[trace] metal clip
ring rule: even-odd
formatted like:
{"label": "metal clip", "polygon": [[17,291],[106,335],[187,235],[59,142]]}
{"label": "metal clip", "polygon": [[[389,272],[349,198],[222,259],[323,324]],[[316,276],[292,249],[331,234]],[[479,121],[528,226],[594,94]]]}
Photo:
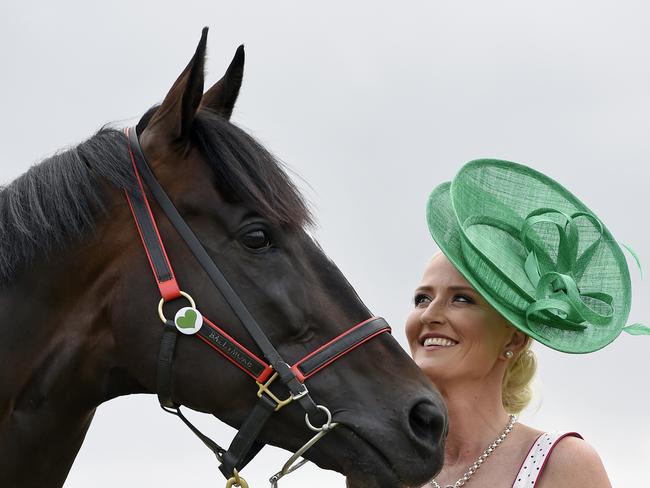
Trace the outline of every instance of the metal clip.
{"label": "metal clip", "polygon": [[[304,465],[308,460],[299,458],[308,450],[330,431],[338,425],[337,423],[331,421],[331,416],[329,416],[328,421],[312,438],[293,454],[277,473],[274,474],[269,480],[272,488],[278,488],[278,483],[280,479]],[[324,406],[323,408],[328,411]]]}
{"label": "metal clip", "polygon": [[305,421],[308,428],[313,431],[318,432],[325,432],[331,429],[332,425],[332,417],[331,413],[327,407],[320,405],[316,405],[316,408],[324,412],[327,418],[326,422],[320,427],[314,427],[310,421],[308,412],[305,415]]}

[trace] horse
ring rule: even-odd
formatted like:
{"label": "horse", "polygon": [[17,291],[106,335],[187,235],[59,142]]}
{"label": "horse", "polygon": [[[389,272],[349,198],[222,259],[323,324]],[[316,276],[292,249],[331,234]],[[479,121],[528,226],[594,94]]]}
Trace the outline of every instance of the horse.
{"label": "horse", "polygon": [[[247,423],[247,415],[263,398],[277,408],[268,378],[271,373],[283,377],[273,387],[277,395],[289,393],[288,405],[272,415],[264,426],[254,426],[256,451],[265,443],[297,452],[312,435],[305,425],[313,414],[298,408],[309,400],[332,416],[322,426],[338,425],[303,455],[319,466],[345,474],[349,487],[418,487],[441,469],[448,420],[442,398],[390,334],[378,333],[355,343],[344,357],[332,357],[308,381],[283,362],[269,358],[268,347],[292,361],[325,351],[322,345],[341,345],[332,338],[350,339],[353,324],[365,325],[372,316],[347,280],[308,232],[312,219],[307,205],[279,162],[259,142],[229,121],[243,80],[244,51],[241,45],[223,77],[204,93],[204,67],[207,27],[190,61],[159,105],[151,107],[129,134],[106,125],[83,142],[42,161],[0,190],[0,486],[8,488],[62,487],[98,406],[118,396],[143,393],[158,394],[164,407],[180,405],[215,416],[237,429]],[[201,308],[201,316],[215,319],[211,326],[229,340],[228,353],[190,335],[173,333],[172,363],[161,366],[162,343],[175,322],[159,323],[177,307],[179,293],[160,300],[161,282],[152,278],[154,260],[131,210],[141,183],[133,155],[140,149],[154,176],[210,261],[214,263],[268,342],[259,342],[226,295],[216,285],[159,203],[145,201],[168,264],[174,263],[174,279]],[[253,384],[239,353],[258,359],[264,370]],[[161,383],[160,368],[168,371],[168,378]],[[230,487],[243,482],[230,478]]]}

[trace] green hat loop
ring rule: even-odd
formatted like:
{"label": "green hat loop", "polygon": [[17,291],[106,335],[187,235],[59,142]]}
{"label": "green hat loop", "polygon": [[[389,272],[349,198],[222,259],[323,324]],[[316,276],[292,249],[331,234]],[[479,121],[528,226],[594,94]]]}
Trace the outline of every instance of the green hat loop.
{"label": "green hat loop", "polygon": [[[537,340],[557,350],[574,353],[586,353],[602,348],[616,338],[624,327],[629,313],[631,298],[631,286],[627,264],[620,247],[600,220],[574,196],[555,181],[523,165],[500,160],[478,160],[465,164],[451,183],[444,183],[433,190],[428,202],[427,215],[430,232],[445,255],[488,302],[516,327]],[[641,326],[634,326],[635,334],[644,333]]]}

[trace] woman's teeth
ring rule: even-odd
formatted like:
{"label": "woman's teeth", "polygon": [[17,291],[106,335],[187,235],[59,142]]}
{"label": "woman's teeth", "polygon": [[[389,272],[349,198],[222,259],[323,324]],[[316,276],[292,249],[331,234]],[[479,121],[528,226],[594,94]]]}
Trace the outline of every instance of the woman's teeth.
{"label": "woman's teeth", "polygon": [[446,347],[453,346],[457,344],[457,342],[450,339],[439,337],[429,337],[424,340],[423,347],[432,346],[441,346]]}

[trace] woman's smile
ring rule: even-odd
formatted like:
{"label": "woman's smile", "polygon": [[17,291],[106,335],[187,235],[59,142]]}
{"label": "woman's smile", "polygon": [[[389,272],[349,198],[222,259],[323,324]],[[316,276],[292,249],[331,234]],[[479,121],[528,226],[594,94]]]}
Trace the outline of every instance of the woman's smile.
{"label": "woman's smile", "polygon": [[456,346],[459,342],[446,336],[438,334],[424,334],[420,339],[420,343],[423,348],[428,351],[432,351],[442,349],[447,349]]}

